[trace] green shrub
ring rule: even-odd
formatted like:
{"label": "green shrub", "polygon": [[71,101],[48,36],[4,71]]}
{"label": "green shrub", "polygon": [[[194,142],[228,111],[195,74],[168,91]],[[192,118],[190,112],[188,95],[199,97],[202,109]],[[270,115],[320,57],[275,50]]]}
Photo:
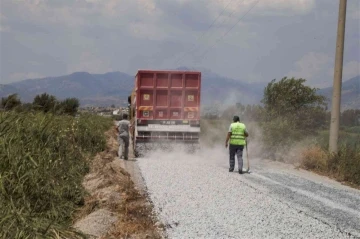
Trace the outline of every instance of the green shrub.
{"label": "green shrub", "polygon": [[344,127],[344,128],[343,130],[348,133],[360,134],[360,126],[354,126],[352,127]]}
{"label": "green shrub", "polygon": [[[358,133],[351,131],[350,132],[347,130],[343,130],[339,131],[339,136],[338,143],[340,147],[343,146],[354,148],[356,148],[360,141],[360,133]],[[329,131],[327,130],[325,131],[321,131],[316,138],[317,141],[320,146],[326,149],[330,148],[329,147]]]}
{"label": "green shrub", "polygon": [[0,117],[0,222],[1,238],[49,238],[54,231],[67,231],[71,223],[71,217],[75,208],[83,203],[84,191],[81,184],[84,176],[89,170],[88,160],[86,158],[104,149],[107,143],[103,132],[111,126],[111,120],[103,118],[99,116],[83,115],[78,118],[67,116],[55,116],[51,114],[37,113],[28,113],[2,112]]}
{"label": "green shrub", "polygon": [[342,145],[339,149],[337,154],[331,155],[328,162],[328,170],[330,174],[334,176],[341,181],[345,181],[360,185],[360,149],[359,145],[355,146]]}

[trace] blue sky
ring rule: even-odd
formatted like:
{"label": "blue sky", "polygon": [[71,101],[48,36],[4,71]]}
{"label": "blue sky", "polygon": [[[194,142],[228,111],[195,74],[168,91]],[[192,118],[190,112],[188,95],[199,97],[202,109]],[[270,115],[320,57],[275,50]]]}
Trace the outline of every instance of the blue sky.
{"label": "blue sky", "polygon": [[[192,67],[197,69],[206,68],[221,75],[248,82],[268,81],[285,76],[304,77],[309,85],[320,87],[332,85],[338,11],[338,1],[330,0],[137,0],[1,0],[0,21],[0,50],[1,62],[0,77],[1,83],[8,83],[25,79],[63,75],[78,71],[87,71],[91,73],[104,73],[110,71],[120,71],[134,75],[139,68],[150,68],[159,69],[183,66]],[[343,80],[346,80],[360,74],[360,0],[348,0]]]}

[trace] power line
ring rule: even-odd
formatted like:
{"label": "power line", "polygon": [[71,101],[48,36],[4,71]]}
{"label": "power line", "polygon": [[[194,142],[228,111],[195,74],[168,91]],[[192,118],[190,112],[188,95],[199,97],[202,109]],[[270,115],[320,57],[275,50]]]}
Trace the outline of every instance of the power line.
{"label": "power line", "polygon": [[[228,6],[233,0],[230,0],[229,2],[218,16],[211,24],[208,28],[201,36],[197,38],[197,40],[203,36],[214,24],[226,9]],[[162,65],[165,60],[170,58],[174,56],[172,55],[168,57],[167,56],[164,60],[163,58],[161,63]],[[207,4],[203,6],[204,8],[209,5],[209,2],[211,1],[207,1]],[[179,12],[180,11],[175,12],[174,16],[176,16],[180,13]],[[152,59],[149,59],[145,62],[149,63]],[[192,45],[195,46],[195,45],[196,44]]]}
{"label": "power line", "polygon": [[[213,21],[210,25],[196,40],[197,41],[205,35],[208,31],[216,22],[221,16],[225,11],[230,4],[233,0],[230,0],[220,13],[217,17],[217,18],[213,20]],[[184,57],[185,56],[189,53],[193,52],[193,51],[196,47],[196,43],[194,43],[192,47],[189,51],[184,53],[181,57],[176,60],[175,65],[181,61]]]}
{"label": "power line", "polygon": [[240,17],[236,23],[224,34],[219,38],[217,39],[215,43],[205,50],[205,52],[201,55],[199,60],[198,61],[202,60],[205,55],[221,40],[238,24],[256,5],[261,1],[259,0],[252,5],[250,9],[249,8],[247,12],[245,12],[245,14],[241,17]]}
{"label": "power line", "polygon": [[[229,5],[233,0],[230,0],[226,6],[225,6],[221,12],[217,17],[210,25],[201,35],[201,36],[196,39],[196,41],[197,41],[205,35],[208,31],[215,23],[220,17],[222,15]],[[175,63],[175,65],[180,62],[181,59],[188,53],[193,51],[196,47],[196,43],[194,43],[191,49],[189,50],[191,51],[185,52],[180,58],[179,57]]]}

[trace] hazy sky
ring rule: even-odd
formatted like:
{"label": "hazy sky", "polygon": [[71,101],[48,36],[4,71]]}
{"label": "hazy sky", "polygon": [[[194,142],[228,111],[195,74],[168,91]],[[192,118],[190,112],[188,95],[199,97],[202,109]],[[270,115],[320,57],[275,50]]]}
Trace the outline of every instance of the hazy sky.
{"label": "hazy sky", "polygon": [[[221,75],[249,82],[266,81],[287,76],[305,77],[310,85],[322,87],[332,84],[338,12],[338,0],[147,0],[1,0],[0,24],[1,42],[1,62],[0,83],[7,83],[25,79],[68,74],[77,71],[87,71],[91,73],[104,73],[110,71],[120,71],[134,75],[139,68],[175,68],[179,66],[205,67]],[[344,80],[360,74],[360,0],[348,0],[344,65]]]}

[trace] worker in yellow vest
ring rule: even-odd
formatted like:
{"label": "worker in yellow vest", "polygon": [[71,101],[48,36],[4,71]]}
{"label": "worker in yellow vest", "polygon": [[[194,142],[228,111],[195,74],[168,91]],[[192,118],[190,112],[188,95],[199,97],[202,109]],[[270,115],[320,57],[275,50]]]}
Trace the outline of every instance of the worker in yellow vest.
{"label": "worker in yellow vest", "polygon": [[246,144],[246,139],[249,135],[246,128],[245,124],[241,123],[240,120],[239,116],[234,116],[233,119],[233,123],[230,125],[226,139],[225,146],[227,149],[229,140],[230,140],[229,151],[229,161],[230,165],[229,172],[233,172],[234,171],[235,163],[235,154],[236,154],[238,161],[238,166],[239,174],[243,174],[242,167],[243,169],[243,160],[242,156],[244,147]]}

